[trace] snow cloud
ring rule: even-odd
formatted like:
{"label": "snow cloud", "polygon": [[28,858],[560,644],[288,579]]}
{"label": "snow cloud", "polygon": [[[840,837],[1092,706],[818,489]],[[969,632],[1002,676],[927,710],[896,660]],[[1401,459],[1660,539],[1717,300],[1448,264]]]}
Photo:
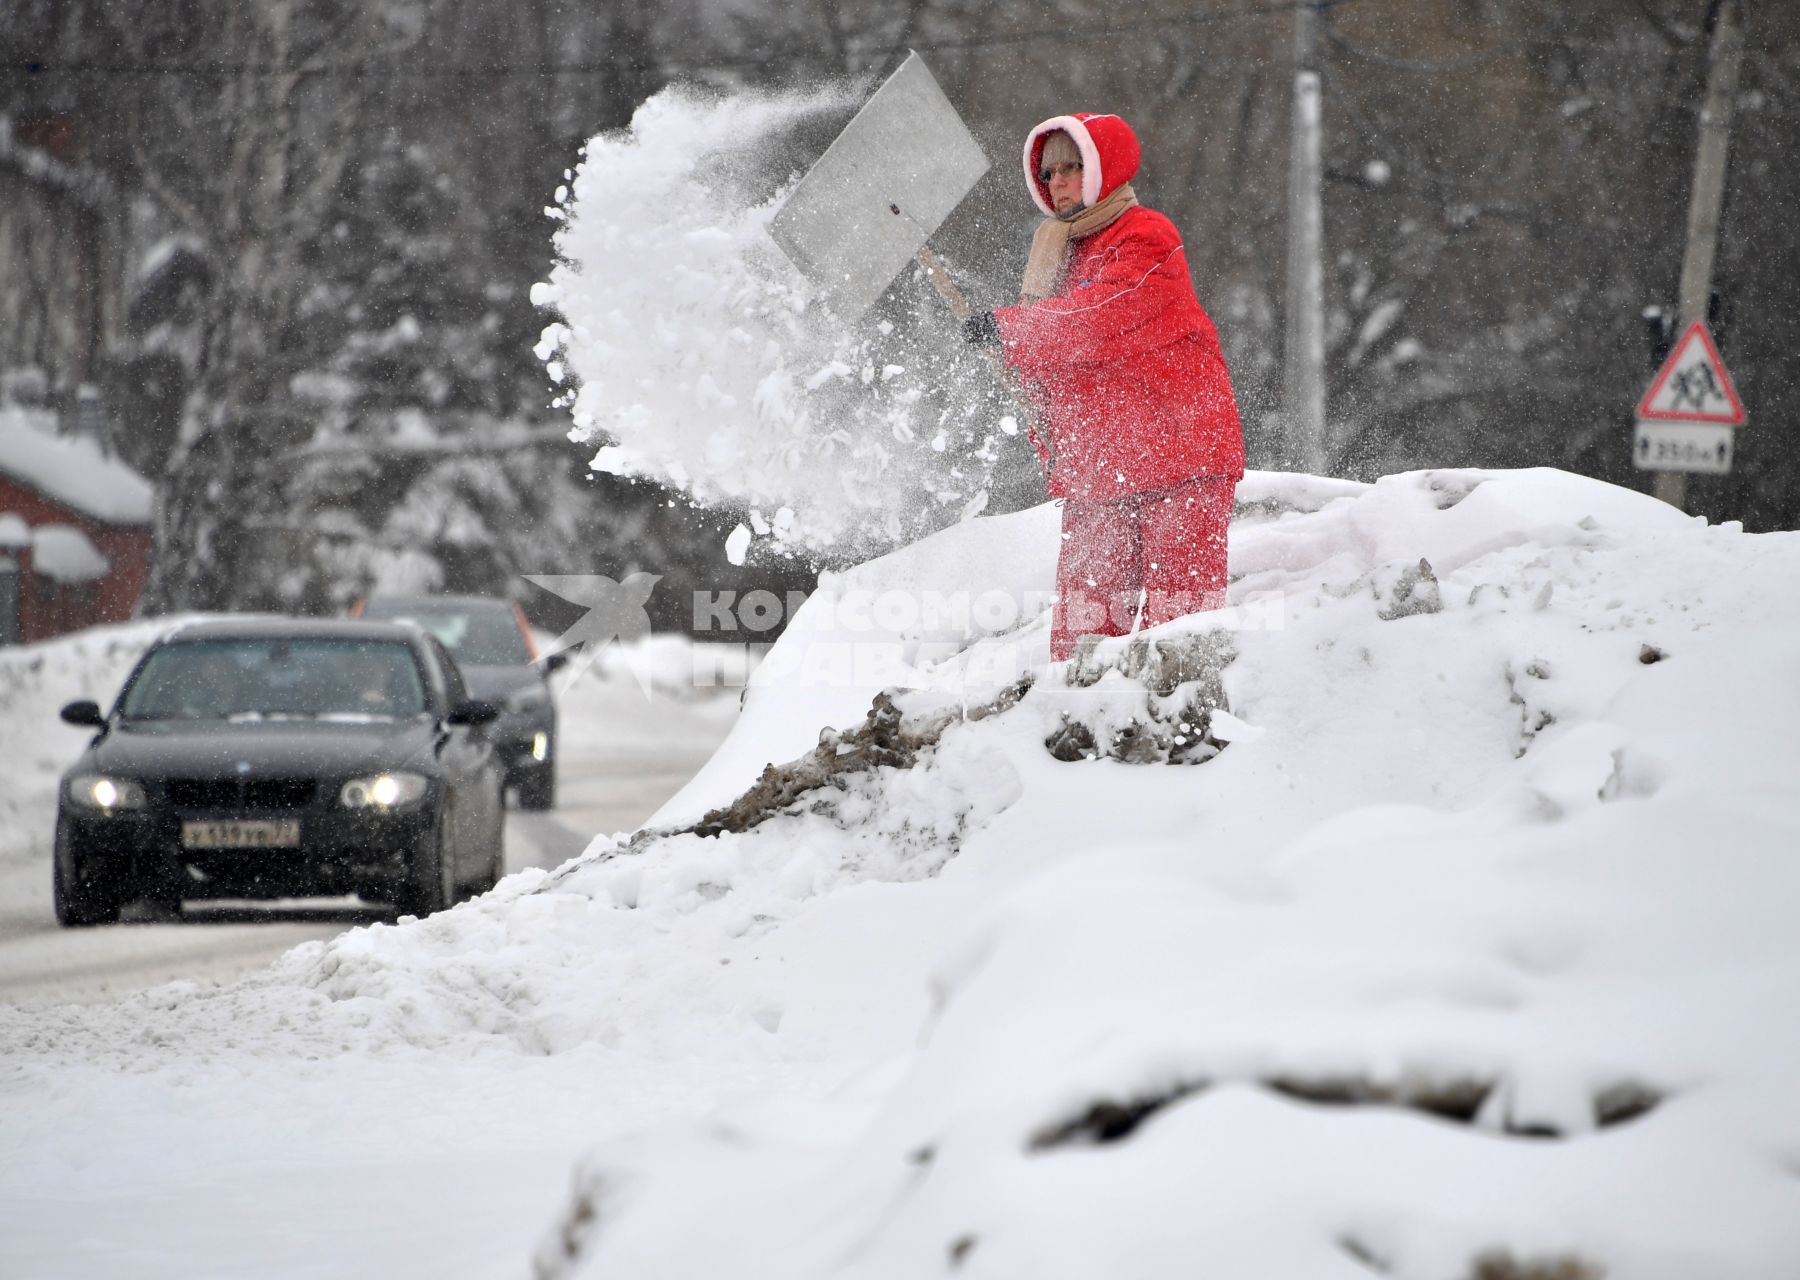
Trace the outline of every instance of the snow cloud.
{"label": "snow cloud", "polygon": [[741,512],[760,542],[837,559],[881,550],[980,509],[1002,427],[939,302],[916,282],[906,279],[875,315],[833,317],[767,232],[792,185],[857,103],[846,89],[803,95],[710,95],[677,87],[644,103],[628,130],[592,138],[549,214],[563,223],[555,238],[560,261],[533,300],[558,314],[537,349],[573,414],[573,438],[596,445],[595,470],[649,479],[684,492],[698,503]]}

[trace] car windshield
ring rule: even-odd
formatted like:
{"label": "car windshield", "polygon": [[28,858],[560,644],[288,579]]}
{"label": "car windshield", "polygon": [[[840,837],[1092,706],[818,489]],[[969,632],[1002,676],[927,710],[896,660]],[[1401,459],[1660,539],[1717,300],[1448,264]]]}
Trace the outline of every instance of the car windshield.
{"label": "car windshield", "polygon": [[404,642],[272,637],[182,641],[154,649],[125,694],[120,711],[126,718],[141,720],[261,719],[294,717],[349,720],[399,719],[421,714],[426,708],[424,685],[411,647]]}
{"label": "car windshield", "polygon": [[511,608],[498,602],[491,607],[467,607],[374,602],[366,607],[360,616],[372,620],[413,622],[433,633],[462,665],[525,665],[532,661],[523,633]]}

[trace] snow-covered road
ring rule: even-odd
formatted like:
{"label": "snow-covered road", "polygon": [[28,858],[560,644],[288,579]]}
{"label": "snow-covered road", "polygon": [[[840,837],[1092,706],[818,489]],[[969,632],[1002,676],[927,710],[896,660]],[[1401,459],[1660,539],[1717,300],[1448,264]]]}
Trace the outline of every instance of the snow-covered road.
{"label": "snow-covered road", "polygon": [[[713,1105],[707,1068],[607,1063],[618,1097],[590,1099],[577,1124],[552,1122],[558,1099],[580,1096],[598,1067],[592,1053],[478,1062],[460,1053],[361,1056],[353,1079],[305,1062],[275,1086],[250,1080],[206,1051],[200,1071],[161,1075],[143,1058],[104,1084],[83,1063],[38,1079],[75,1112],[33,1090],[19,1030],[58,1016],[45,998],[82,1002],[81,1023],[104,1022],[152,987],[179,1005],[233,976],[252,983],[289,948],[387,918],[387,913],[314,904],[192,909],[192,922],[146,921],[90,930],[57,930],[51,919],[48,853],[56,774],[78,750],[85,734],[56,722],[56,707],[77,696],[108,699],[155,626],[97,630],[0,656],[0,721],[8,742],[26,743],[0,781],[0,1009],[23,1015],[10,1033],[0,1029],[0,1277],[54,1278],[285,1275],[516,1276],[566,1189],[573,1163],[595,1134]],[[563,763],[555,812],[508,814],[508,870],[554,866],[580,850],[594,833],[633,830],[698,769],[739,716],[734,690],[690,691],[690,648],[674,638],[649,642],[641,656],[657,669],[651,697],[618,666],[583,676],[560,697]]]}
{"label": "snow-covered road", "polygon": [[[180,919],[170,919],[141,906],[129,909],[125,922],[110,929],[64,930],[54,919],[46,864],[36,858],[0,866],[0,1001],[46,996],[69,1001],[104,999],[182,978],[222,980],[262,967],[300,942],[331,937],[347,928],[389,918],[389,911],[348,901],[187,905]],[[555,813],[510,812],[507,825],[507,873],[530,867],[552,868],[581,850],[595,832],[634,828],[706,759],[703,750],[683,771],[633,760],[580,762],[601,775],[570,789],[569,803]]]}

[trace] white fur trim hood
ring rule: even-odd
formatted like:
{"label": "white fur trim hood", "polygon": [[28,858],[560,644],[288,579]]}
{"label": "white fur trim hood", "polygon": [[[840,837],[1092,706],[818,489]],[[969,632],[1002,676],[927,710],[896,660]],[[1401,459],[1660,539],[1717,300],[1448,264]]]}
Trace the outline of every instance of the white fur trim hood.
{"label": "white fur trim hood", "polygon": [[1103,183],[1102,161],[1095,143],[1085,124],[1074,116],[1057,116],[1044,121],[1031,130],[1025,141],[1023,151],[1023,166],[1028,188],[1035,204],[1048,218],[1057,216],[1037,172],[1036,155],[1045,136],[1059,130],[1065,132],[1074,140],[1082,159],[1083,170],[1082,193],[1084,206],[1091,206],[1098,202]]}

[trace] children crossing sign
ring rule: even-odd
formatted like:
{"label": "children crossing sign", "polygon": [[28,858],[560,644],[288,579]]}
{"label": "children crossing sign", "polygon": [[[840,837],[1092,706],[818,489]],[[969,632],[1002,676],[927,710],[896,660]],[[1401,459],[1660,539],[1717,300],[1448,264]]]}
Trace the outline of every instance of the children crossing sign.
{"label": "children crossing sign", "polygon": [[1686,329],[1637,405],[1634,462],[1639,469],[1724,473],[1730,470],[1733,430],[1747,421],[1743,406],[1707,327],[1697,320]]}
{"label": "children crossing sign", "polygon": [[1706,324],[1697,321],[1690,325],[1661,367],[1636,409],[1638,420],[1646,422],[1663,421],[1738,426],[1746,422],[1745,412]]}

